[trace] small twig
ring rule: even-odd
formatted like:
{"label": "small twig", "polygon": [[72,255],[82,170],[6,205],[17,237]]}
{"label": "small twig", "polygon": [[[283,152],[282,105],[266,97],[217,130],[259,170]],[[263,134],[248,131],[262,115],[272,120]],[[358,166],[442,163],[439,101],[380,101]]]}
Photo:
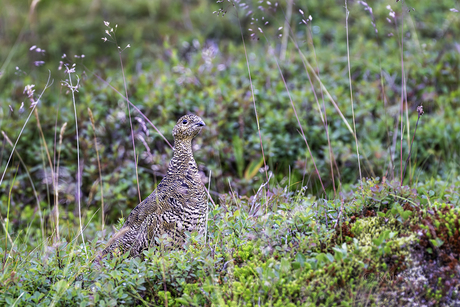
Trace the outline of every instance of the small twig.
{"label": "small twig", "polygon": [[335,224],[333,228],[334,230],[337,227],[340,221],[343,211],[344,206],[343,205],[343,198],[341,198],[341,206],[340,211]]}
{"label": "small twig", "polygon": [[237,204],[237,200],[235,196],[235,193],[232,188],[231,183],[229,178],[229,186],[232,197],[235,203],[236,206]]}
{"label": "small twig", "polygon": [[251,204],[250,215],[252,211],[253,216],[258,210],[255,210],[259,208],[258,207],[256,208],[255,206],[257,198],[257,197],[259,193],[262,189],[263,188],[268,184],[273,174],[271,171],[269,174],[268,180],[260,186],[257,192],[254,196],[252,206]]}

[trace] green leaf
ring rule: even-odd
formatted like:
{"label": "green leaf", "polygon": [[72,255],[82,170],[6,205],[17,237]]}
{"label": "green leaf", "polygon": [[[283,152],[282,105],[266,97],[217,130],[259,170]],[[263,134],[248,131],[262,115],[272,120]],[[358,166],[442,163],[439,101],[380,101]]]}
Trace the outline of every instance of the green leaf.
{"label": "green leaf", "polygon": [[434,239],[430,239],[430,242],[434,245],[432,246],[438,247],[442,246],[444,243],[445,242],[438,238]]}
{"label": "green leaf", "polygon": [[374,239],[371,241],[375,244],[373,245],[379,246],[383,243],[383,239],[384,240],[382,236],[378,236],[380,237],[376,239]]}
{"label": "green leaf", "polygon": [[238,176],[241,178],[243,175],[244,165],[243,146],[243,142],[241,138],[237,135],[234,135],[232,139],[233,150],[237,168]]}
{"label": "green leaf", "polygon": [[246,169],[245,171],[244,178],[247,180],[251,179],[256,175],[263,164],[263,157],[261,157],[259,161],[252,161]]}
{"label": "green leaf", "polygon": [[296,257],[296,261],[301,265],[299,266],[303,267],[305,263],[305,259],[306,259],[304,255],[303,257],[303,254],[299,252],[300,253],[297,253]]}
{"label": "green leaf", "polygon": [[411,211],[407,210],[405,211],[401,214],[401,215],[404,220],[406,220],[414,213]]}
{"label": "green leaf", "polygon": [[281,261],[280,268],[281,272],[286,273],[288,273],[290,271],[291,267],[290,261],[285,258],[282,258]]}
{"label": "green leaf", "polygon": [[176,298],[175,301],[181,304],[185,305],[189,305],[191,301],[189,301],[186,299],[182,297],[178,297],[180,298]]}

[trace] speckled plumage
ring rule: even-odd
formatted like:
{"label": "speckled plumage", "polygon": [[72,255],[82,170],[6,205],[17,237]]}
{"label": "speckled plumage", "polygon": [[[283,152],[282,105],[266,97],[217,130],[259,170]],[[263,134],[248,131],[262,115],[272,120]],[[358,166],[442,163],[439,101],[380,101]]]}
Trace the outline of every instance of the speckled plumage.
{"label": "speckled plumage", "polygon": [[149,247],[157,244],[154,238],[166,234],[173,239],[174,245],[183,245],[185,232],[197,230],[202,233],[204,229],[204,225],[207,206],[207,195],[198,172],[198,168],[193,156],[192,147],[192,139],[197,135],[205,125],[202,119],[196,115],[188,114],[179,119],[173,130],[174,142],[174,154],[169,164],[167,173],[157,187],[148,197],[132,210],[122,228],[112,239],[102,253],[103,255],[116,250],[123,252],[130,251],[130,256],[136,256]]}

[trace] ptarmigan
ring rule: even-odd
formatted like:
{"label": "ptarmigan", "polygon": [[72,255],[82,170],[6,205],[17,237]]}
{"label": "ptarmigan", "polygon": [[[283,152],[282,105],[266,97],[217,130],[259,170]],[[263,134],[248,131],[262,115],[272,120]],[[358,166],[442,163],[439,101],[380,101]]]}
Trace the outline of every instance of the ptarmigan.
{"label": "ptarmigan", "polygon": [[207,203],[207,194],[200,178],[197,165],[194,159],[192,149],[192,139],[200,133],[205,124],[201,118],[192,114],[183,116],[179,119],[172,132],[174,139],[174,155],[169,164],[167,173],[154,191],[143,201],[133,209],[120,231],[116,233],[102,253],[102,256],[113,251],[125,252],[130,251],[130,256],[139,256],[144,249],[157,244],[155,239],[165,234],[172,239],[174,245],[179,246],[184,243],[186,231],[190,232],[196,230],[203,234]]}

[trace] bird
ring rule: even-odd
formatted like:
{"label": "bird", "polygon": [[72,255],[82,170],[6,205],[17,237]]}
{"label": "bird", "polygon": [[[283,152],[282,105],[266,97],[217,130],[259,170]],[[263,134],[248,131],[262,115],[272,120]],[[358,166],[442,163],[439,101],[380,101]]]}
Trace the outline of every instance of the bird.
{"label": "bird", "polygon": [[155,239],[166,235],[171,238],[174,246],[182,246],[185,242],[185,233],[196,231],[201,234],[205,231],[205,221],[207,210],[207,194],[198,171],[198,167],[193,156],[192,141],[201,131],[205,124],[199,116],[192,114],[186,114],[179,119],[172,131],[174,139],[173,157],[170,161],[166,175],[151,194],[133,209],[122,227],[112,238],[102,252],[102,258],[108,254],[125,253],[129,252],[130,257],[142,256],[142,251],[158,244]]}

